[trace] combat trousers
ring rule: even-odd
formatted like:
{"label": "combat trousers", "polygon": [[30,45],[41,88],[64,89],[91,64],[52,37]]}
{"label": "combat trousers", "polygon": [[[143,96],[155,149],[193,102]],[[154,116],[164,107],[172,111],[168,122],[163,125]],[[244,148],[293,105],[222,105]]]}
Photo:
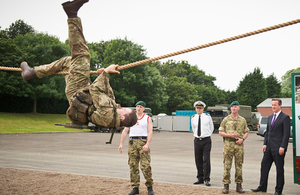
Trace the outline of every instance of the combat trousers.
{"label": "combat trousers", "polygon": [[71,50],[72,56],[65,57],[51,63],[51,64],[34,67],[38,78],[42,78],[43,76],[47,76],[61,71],[65,71],[69,73],[69,74],[65,76],[66,86],[65,92],[69,102],[78,90],[85,87],[89,85],[90,77],[90,54],[84,37],[82,27],[81,20],[78,16],[77,18],[68,18],[69,38],[69,43]]}
{"label": "combat trousers", "polygon": [[233,156],[235,160],[235,183],[243,183],[242,172],[242,166],[244,158],[244,148],[243,144],[239,145],[234,142],[236,141],[224,141],[223,155],[224,171],[223,180],[223,184],[230,184],[231,182],[231,177],[230,172],[232,164]]}
{"label": "combat trousers", "polygon": [[[137,187],[138,188],[140,184],[139,164],[140,162],[140,167],[146,181],[145,184],[148,188],[149,187],[153,186],[152,172],[150,164],[151,160],[150,155],[150,147],[147,152],[143,152],[142,149],[145,144],[146,144],[146,140],[138,139],[131,139],[129,142],[128,151],[128,155],[129,159],[128,160],[128,164],[130,167],[130,176],[131,184],[133,188]],[[132,144],[130,143],[132,140]]]}

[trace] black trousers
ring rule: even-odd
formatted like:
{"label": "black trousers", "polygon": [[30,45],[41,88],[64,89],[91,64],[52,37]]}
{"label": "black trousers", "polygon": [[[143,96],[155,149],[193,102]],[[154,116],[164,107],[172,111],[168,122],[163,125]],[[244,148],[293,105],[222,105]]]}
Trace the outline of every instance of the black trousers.
{"label": "black trousers", "polygon": [[284,184],[284,160],[286,152],[286,150],[283,155],[279,155],[278,150],[272,151],[270,147],[267,147],[267,148],[263,156],[263,158],[261,164],[261,174],[260,183],[259,187],[263,190],[267,190],[268,180],[269,172],[273,162],[275,162],[276,168],[276,184],[275,191],[281,193],[282,193],[283,188]]}
{"label": "black trousers", "polygon": [[210,160],[211,142],[211,138],[209,137],[205,138],[202,138],[202,140],[198,139],[200,138],[195,138],[194,141],[194,148],[195,160],[197,171],[197,176],[198,180],[202,181],[202,180],[206,181],[210,181],[211,165]]}

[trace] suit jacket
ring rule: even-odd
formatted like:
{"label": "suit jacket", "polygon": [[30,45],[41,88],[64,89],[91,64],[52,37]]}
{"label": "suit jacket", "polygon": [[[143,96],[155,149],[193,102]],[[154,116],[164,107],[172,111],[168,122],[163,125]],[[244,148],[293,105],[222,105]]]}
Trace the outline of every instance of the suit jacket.
{"label": "suit jacket", "polygon": [[272,151],[278,151],[280,147],[284,148],[286,152],[288,146],[288,142],[290,134],[290,117],[281,111],[274,123],[272,127],[271,125],[274,114],[270,115],[268,118],[266,133],[264,141],[264,145],[271,148]]}

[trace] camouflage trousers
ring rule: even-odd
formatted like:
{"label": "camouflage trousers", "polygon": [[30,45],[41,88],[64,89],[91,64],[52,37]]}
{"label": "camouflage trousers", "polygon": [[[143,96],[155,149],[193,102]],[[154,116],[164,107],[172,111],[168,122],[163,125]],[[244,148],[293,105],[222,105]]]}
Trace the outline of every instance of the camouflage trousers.
{"label": "camouflage trousers", "polygon": [[233,141],[226,141],[224,142],[223,155],[224,171],[223,180],[223,184],[230,184],[231,182],[231,177],[230,173],[232,164],[233,156],[235,160],[235,183],[243,183],[242,172],[242,166],[244,158],[244,148],[243,144],[239,145],[237,144]]}
{"label": "camouflage trousers", "polygon": [[51,63],[51,64],[34,67],[37,77],[41,78],[45,76],[51,75],[61,71],[65,71],[69,73],[69,74],[65,76],[66,86],[65,92],[69,102],[78,90],[85,87],[89,85],[90,77],[90,54],[84,37],[82,27],[81,20],[78,16],[77,18],[68,18],[69,39],[69,43],[71,50],[72,56],[65,57]]}
{"label": "camouflage trousers", "polygon": [[[146,144],[146,140],[139,139],[131,139],[129,140],[128,153],[128,164],[130,167],[130,177],[132,188],[139,187],[140,183],[139,164],[140,162],[140,168],[143,174],[146,181],[145,184],[148,187],[154,186],[153,185],[152,173],[150,163],[151,160],[150,155],[150,147],[147,152],[143,152],[142,149],[145,144]],[[132,140],[132,144],[130,143],[131,141]]]}

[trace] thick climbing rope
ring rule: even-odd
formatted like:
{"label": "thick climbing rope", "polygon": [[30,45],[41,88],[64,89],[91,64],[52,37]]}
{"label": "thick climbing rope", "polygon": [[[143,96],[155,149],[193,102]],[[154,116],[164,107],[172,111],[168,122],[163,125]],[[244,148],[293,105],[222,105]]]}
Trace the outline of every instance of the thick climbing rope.
{"label": "thick climbing rope", "polygon": [[[118,67],[118,70],[122,70],[128,68],[129,68],[147,63],[155,61],[166,58],[177,55],[193,51],[212,46],[231,41],[235,40],[254,35],[273,30],[288,26],[299,23],[300,19],[296,19],[291,21],[272,26],[254,31],[239,35],[228,38],[213,42],[194,47],[186,49],[171,53],[152,58],[150,58],[132,63],[124,65]],[[0,67],[0,70],[17,71],[21,71],[21,68],[5,67]],[[59,72],[55,74],[68,74],[68,72]],[[91,71],[90,74],[97,74],[97,71]]]}

